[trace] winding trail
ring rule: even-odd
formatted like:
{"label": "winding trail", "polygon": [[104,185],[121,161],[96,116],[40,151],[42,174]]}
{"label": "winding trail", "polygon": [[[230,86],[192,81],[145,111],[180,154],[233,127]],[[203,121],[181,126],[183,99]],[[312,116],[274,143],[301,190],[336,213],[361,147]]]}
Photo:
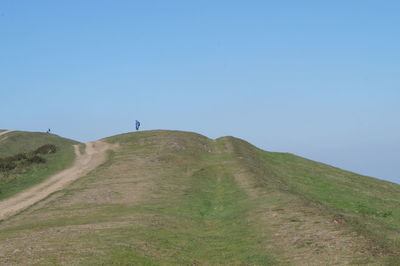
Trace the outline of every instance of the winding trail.
{"label": "winding trail", "polygon": [[85,175],[105,162],[107,158],[107,154],[106,151],[114,148],[117,146],[101,141],[92,142],[86,143],[86,153],[80,154],[79,145],[74,145],[76,157],[74,164],[70,167],[50,177],[43,182],[21,192],[10,198],[0,201],[0,221],[16,214],[50,195],[50,194],[62,189],[75,180]]}

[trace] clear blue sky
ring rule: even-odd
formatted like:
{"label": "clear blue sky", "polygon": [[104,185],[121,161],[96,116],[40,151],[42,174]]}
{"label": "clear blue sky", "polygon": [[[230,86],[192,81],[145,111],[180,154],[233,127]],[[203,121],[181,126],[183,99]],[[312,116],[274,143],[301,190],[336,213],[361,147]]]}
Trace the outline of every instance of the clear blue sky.
{"label": "clear blue sky", "polygon": [[230,134],[245,139],[266,150],[290,152],[356,172],[400,183],[400,103],[400,1],[339,0],[335,1],[138,1],[89,1],[1,0],[0,5],[0,128],[36,131],[45,131],[48,127],[60,135],[82,141],[92,140],[134,130],[134,119],[140,119],[144,129],[175,129],[199,132],[213,138]]}

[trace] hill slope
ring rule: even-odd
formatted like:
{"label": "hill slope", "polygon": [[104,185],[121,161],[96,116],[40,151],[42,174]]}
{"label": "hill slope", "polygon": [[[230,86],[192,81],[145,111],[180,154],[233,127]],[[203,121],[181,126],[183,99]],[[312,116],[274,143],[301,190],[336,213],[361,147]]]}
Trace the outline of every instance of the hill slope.
{"label": "hill slope", "polygon": [[33,151],[43,145],[47,144],[51,144],[55,145],[57,149],[56,153],[42,156],[46,159],[46,164],[39,164],[22,170],[12,174],[11,176],[0,176],[0,200],[11,196],[33,185],[41,182],[51,175],[66,168],[71,165],[75,157],[73,146],[74,144],[78,144],[78,142],[60,137],[56,135],[36,132],[29,132],[13,131],[0,136],[0,159],[22,153],[28,153]]}
{"label": "hill slope", "polygon": [[278,264],[309,265],[348,264],[373,264],[377,265],[397,263],[400,217],[395,207],[400,198],[400,189],[398,185],[353,174],[289,154],[264,152],[239,139],[228,137],[212,140],[197,134],[172,131],[150,131],[120,135],[105,140],[111,143],[119,143],[120,148],[110,153],[109,161],[65,189],[56,193],[22,213],[0,224],[0,264],[125,264],[144,264],[148,265],[171,264],[208,264],[259,265]]}
{"label": "hill slope", "polygon": [[60,147],[70,146],[78,143],[78,142],[68,139],[57,136],[58,135],[36,132],[31,132],[14,131],[0,136],[0,158],[14,155],[23,152],[29,152],[43,145],[48,144],[53,144]]}

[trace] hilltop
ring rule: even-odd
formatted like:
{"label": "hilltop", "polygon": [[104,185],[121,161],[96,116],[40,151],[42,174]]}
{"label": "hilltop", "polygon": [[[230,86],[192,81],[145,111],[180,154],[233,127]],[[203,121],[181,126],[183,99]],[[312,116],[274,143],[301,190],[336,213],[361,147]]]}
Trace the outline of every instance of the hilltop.
{"label": "hilltop", "polygon": [[178,131],[148,131],[124,134],[104,139],[106,143],[119,145],[108,152],[108,158],[106,162],[63,189],[54,193],[21,213],[0,223],[0,264],[106,264],[143,264],[147,265],[174,264],[207,265],[214,264],[246,265],[291,264],[296,265],[367,264],[378,265],[399,263],[400,215],[398,204],[400,197],[400,186],[392,183],[359,175],[290,154],[263,151],[244,141],[233,137],[225,137],[213,140],[198,134]]}

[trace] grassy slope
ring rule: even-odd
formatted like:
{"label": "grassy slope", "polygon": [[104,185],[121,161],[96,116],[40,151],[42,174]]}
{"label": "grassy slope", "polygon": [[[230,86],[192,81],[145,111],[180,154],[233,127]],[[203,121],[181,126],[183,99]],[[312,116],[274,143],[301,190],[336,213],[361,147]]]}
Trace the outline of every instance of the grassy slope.
{"label": "grassy slope", "polygon": [[[256,227],[248,226],[247,212],[254,204],[237,184],[231,172],[218,164],[226,160],[226,154],[207,152],[213,148],[213,141],[199,135],[175,132],[143,132],[114,137],[108,141],[121,143],[121,149],[111,154],[110,160],[86,177],[80,179],[69,188],[53,195],[53,201],[45,201],[8,221],[3,222],[0,226],[0,244],[3,248],[4,257],[0,257],[0,263],[27,263],[28,257],[30,263],[57,264],[107,265],[114,264],[120,265],[139,264],[155,265],[164,264],[194,264],[198,263],[215,264],[238,264],[242,263],[264,265],[273,262],[273,258],[263,244],[264,239],[258,234]],[[21,240],[21,234],[35,243],[29,244]],[[19,249],[18,256],[12,254],[14,249]]]}
{"label": "grassy slope", "polygon": [[[110,264],[124,265],[135,264],[157,265],[164,264],[213,264],[249,265],[288,264],[300,265],[313,264],[381,264],[389,259],[395,262],[390,253],[372,253],[376,245],[351,232],[355,228],[353,223],[334,225],[332,218],[340,214],[343,219],[367,216],[375,226],[390,225],[396,233],[395,227],[397,214],[385,218],[362,211],[328,200],[346,194],[338,188],[352,188],[353,198],[345,198],[350,202],[379,196],[375,188],[384,185],[396,191],[397,185],[358,176],[288,154],[270,153],[259,150],[240,140],[228,137],[213,141],[197,134],[168,131],[150,131],[111,137],[108,141],[121,144],[121,149],[111,153],[109,161],[68,188],[55,194],[22,214],[0,224],[0,244],[3,254],[0,258],[0,263],[77,264],[87,265]],[[390,241],[383,235],[383,241]],[[358,221],[366,223],[366,219]]]}
{"label": "grassy slope", "polygon": [[[226,154],[217,154],[210,152],[215,148],[210,140],[200,135],[177,132],[164,132],[160,131],[120,136],[110,139],[111,142],[123,143],[129,153],[141,143],[144,149],[135,154],[150,153],[151,160],[158,162],[164,173],[155,180],[154,192],[145,196],[156,197],[140,207],[134,208],[132,212],[139,217],[147,217],[148,221],[123,232],[124,240],[129,243],[128,247],[122,247],[115,246],[107,252],[105,257],[96,258],[95,262],[102,262],[119,264],[130,263],[167,264],[257,264],[262,265],[274,263],[274,259],[262,245],[263,239],[259,237],[255,228],[247,226],[246,214],[254,203],[248,201],[247,195],[237,184],[230,171],[221,165],[226,159]],[[151,152],[155,150],[159,150],[155,155]],[[131,243],[132,239],[139,243]]]}
{"label": "grassy slope", "polygon": [[260,180],[261,185],[272,181],[277,184],[277,188],[298,196],[311,203],[322,212],[334,215],[334,219],[339,223],[345,223],[348,229],[360,233],[374,242],[373,253],[388,257],[387,261],[400,264],[399,256],[400,252],[400,211],[399,207],[400,199],[400,185],[369,177],[363,176],[287,153],[277,153],[260,150],[239,139],[230,138],[229,141],[234,144],[236,154],[248,159],[245,164],[257,172],[258,176],[264,176]]}
{"label": "grassy slope", "polygon": [[262,155],[264,161],[273,168],[277,175],[283,179],[291,190],[330,208],[330,211],[341,217],[352,226],[355,230],[368,236],[375,240],[379,241],[383,249],[387,251],[391,250],[399,256],[400,246],[400,186],[396,184],[364,176],[359,175],[305,159],[300,157],[288,154],[273,154],[264,152]]}
{"label": "grassy slope", "polygon": [[22,132],[14,131],[0,137],[0,157],[5,157],[24,152],[30,152],[45,144],[55,144],[58,150],[55,154],[44,155],[47,161],[45,164],[36,165],[26,172],[19,175],[15,178],[7,179],[0,179],[0,200],[9,197],[30,186],[39,183],[51,175],[71,165],[75,157],[72,145],[77,143],[77,142],[54,135],[50,134],[29,132]]}

